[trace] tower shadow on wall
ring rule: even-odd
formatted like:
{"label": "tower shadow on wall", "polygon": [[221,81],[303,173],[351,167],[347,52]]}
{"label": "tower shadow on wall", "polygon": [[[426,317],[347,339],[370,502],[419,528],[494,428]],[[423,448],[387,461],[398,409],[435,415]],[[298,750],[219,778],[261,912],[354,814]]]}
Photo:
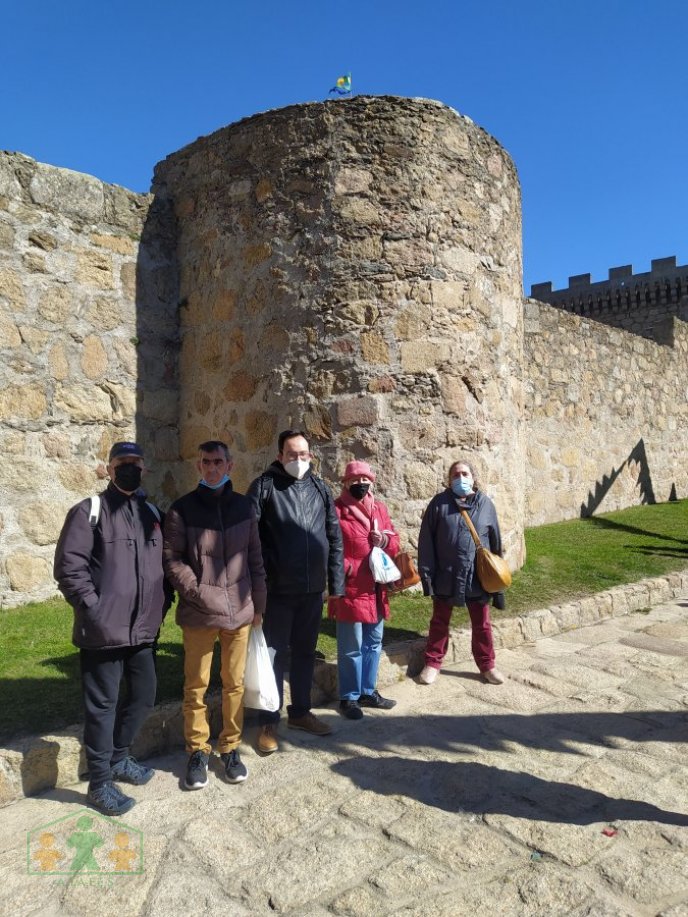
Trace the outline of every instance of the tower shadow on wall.
{"label": "tower shadow on wall", "polygon": [[636,463],[639,468],[637,483],[640,488],[641,503],[645,505],[657,503],[654,493],[644,440],[641,438],[623,463],[617,468],[612,468],[611,473],[604,475],[602,479],[596,482],[594,492],[589,492],[587,502],[581,504],[580,517],[585,518],[590,517],[598,508],[623,470],[632,463]]}
{"label": "tower shadow on wall", "polygon": [[179,425],[179,362],[180,340],[179,313],[179,270],[177,256],[177,235],[176,220],[171,203],[163,195],[157,194],[152,198],[142,229],[136,266],[136,334],[135,341],[137,360],[136,435],[146,454],[147,475],[143,484],[151,499],[165,510],[178,495],[173,471],[180,458]]}

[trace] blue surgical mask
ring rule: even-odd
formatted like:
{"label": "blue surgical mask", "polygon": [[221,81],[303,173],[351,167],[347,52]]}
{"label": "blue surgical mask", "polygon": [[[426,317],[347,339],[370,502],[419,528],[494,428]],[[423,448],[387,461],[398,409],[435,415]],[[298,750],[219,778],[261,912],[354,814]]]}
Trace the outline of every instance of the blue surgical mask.
{"label": "blue surgical mask", "polygon": [[470,495],[473,491],[473,485],[474,483],[472,477],[465,477],[461,476],[453,479],[451,483],[451,489],[455,496],[460,497]]}
{"label": "blue surgical mask", "polygon": [[225,474],[218,484],[213,485],[209,484],[204,480],[202,478],[199,483],[204,486],[212,490],[216,490],[220,488],[230,481],[229,475]]}

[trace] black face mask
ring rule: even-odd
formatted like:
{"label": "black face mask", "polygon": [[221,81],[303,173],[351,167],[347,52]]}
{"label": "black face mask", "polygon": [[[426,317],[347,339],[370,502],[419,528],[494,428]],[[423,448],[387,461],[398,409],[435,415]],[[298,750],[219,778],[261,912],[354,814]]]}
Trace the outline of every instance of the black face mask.
{"label": "black face mask", "polygon": [[368,492],[370,488],[370,483],[355,483],[349,486],[349,490],[354,499],[358,500],[362,500]]}
{"label": "black face mask", "polygon": [[116,467],[114,479],[116,485],[122,490],[128,492],[135,492],[141,484],[142,470],[139,465],[132,463],[126,463]]}

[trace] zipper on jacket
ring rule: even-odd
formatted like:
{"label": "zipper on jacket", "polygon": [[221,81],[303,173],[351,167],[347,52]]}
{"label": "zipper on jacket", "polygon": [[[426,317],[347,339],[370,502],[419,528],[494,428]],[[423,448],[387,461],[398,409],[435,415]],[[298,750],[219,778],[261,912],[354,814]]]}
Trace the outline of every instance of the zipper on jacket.
{"label": "zipper on jacket", "polygon": [[217,510],[220,524],[220,528],[222,543],[222,557],[225,579],[225,584],[224,589],[230,624],[232,623],[232,610],[227,581],[227,567],[225,557],[225,533],[222,516],[222,509],[220,504],[218,502]]}

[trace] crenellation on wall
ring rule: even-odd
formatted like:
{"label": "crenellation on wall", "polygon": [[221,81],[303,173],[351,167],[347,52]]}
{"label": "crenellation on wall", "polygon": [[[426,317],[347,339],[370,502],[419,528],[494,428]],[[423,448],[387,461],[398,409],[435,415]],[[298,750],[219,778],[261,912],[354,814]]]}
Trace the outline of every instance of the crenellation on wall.
{"label": "crenellation on wall", "polygon": [[531,297],[576,314],[589,316],[606,323],[650,338],[661,344],[672,346],[673,316],[680,316],[688,296],[688,265],[677,266],[675,256],[651,260],[651,271],[633,274],[632,264],[609,268],[607,280],[592,282],[590,273],[570,276],[568,287],[553,291],[551,282],[532,284]]}

